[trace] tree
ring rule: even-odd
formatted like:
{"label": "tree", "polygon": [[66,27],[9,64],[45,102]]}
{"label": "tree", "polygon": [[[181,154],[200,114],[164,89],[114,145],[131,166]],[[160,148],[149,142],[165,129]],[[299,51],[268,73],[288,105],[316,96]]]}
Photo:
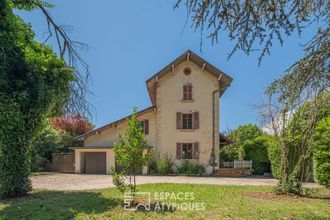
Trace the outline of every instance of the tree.
{"label": "tree", "polygon": [[[0,197],[8,198],[25,195],[31,188],[29,179],[30,165],[29,148],[32,140],[42,124],[42,119],[62,114],[65,111],[87,110],[84,100],[86,89],[84,81],[77,67],[80,61],[82,67],[87,67],[82,60],[74,47],[75,43],[70,39],[63,29],[55,24],[45,9],[49,4],[36,0],[2,0],[0,6],[0,119]],[[29,25],[23,22],[21,18],[13,13],[13,8],[31,10],[37,7],[46,15],[50,31],[53,26],[59,47],[65,45],[60,51],[60,57],[49,47],[34,40],[34,34]]]}
{"label": "tree", "polygon": [[79,115],[72,116],[68,114],[60,117],[48,118],[44,119],[36,135],[33,137],[31,145],[31,171],[37,171],[42,170],[44,164],[48,165],[52,159],[52,154],[60,152],[67,152],[71,149],[69,148],[78,146],[82,144],[80,141],[75,140],[75,136],[76,137],[91,130],[93,127],[86,118]]}
{"label": "tree", "polygon": [[268,148],[270,147],[271,137],[269,137],[269,135],[264,134],[260,136],[250,140],[248,140],[243,143],[243,147],[245,156],[244,160],[252,160],[253,162],[252,167],[254,171],[253,173],[255,174],[262,175],[265,173],[270,173],[271,171],[271,166],[268,154]]}
{"label": "tree", "polygon": [[328,187],[330,186],[330,116],[323,118],[317,125],[314,139],[314,143],[315,147],[313,156],[315,161],[315,173],[317,181],[322,185],[324,185]]}
{"label": "tree", "polygon": [[[261,129],[256,125],[252,124],[248,124],[246,125],[242,125],[240,126],[236,129],[228,133],[228,137],[233,141],[233,144],[226,147],[223,151],[226,151],[231,154],[227,156],[233,157],[236,159],[243,160],[245,156],[244,145],[245,141],[252,140],[262,135],[263,133]],[[231,151],[229,148],[233,148],[235,152],[235,154],[232,149]]]}
{"label": "tree", "polygon": [[245,125],[241,125],[236,129],[230,132],[229,132],[228,136],[237,146],[241,146],[245,141],[253,139],[258,137],[262,135],[263,133],[263,132],[257,125],[253,124],[249,124]]}
{"label": "tree", "polygon": [[264,174],[264,172],[270,172],[270,166],[271,166],[268,155],[268,150],[273,144],[273,140],[272,136],[265,134],[257,125],[251,124],[241,125],[236,129],[229,132],[228,137],[233,140],[233,144],[227,146],[220,150],[220,159],[225,161],[240,160],[252,160],[253,164],[254,174]]}
{"label": "tree", "polygon": [[219,152],[220,156],[219,156],[221,161],[231,161],[238,160],[239,158],[239,153],[240,153],[238,149],[237,149],[231,144],[226,146],[225,146],[219,150],[221,151]]}
{"label": "tree", "polygon": [[[289,192],[298,193],[301,184],[293,184],[295,180],[289,180],[290,173],[288,170],[288,142],[282,135],[287,136],[286,131],[279,128],[285,128],[293,112],[307,100],[314,100],[310,107],[317,109],[321,93],[330,87],[329,66],[329,52],[330,48],[329,35],[329,10],[330,6],[326,0],[309,0],[297,1],[291,0],[269,1],[199,0],[177,0],[175,7],[179,7],[183,2],[187,8],[188,14],[192,15],[193,25],[196,29],[200,29],[202,34],[206,31],[210,31],[208,36],[213,42],[218,42],[219,33],[227,33],[230,40],[235,42],[235,46],[229,54],[228,59],[238,50],[241,50],[248,55],[252,52],[257,50],[261,51],[259,57],[259,65],[266,54],[269,54],[275,38],[283,45],[285,38],[296,32],[301,36],[304,30],[312,24],[319,25],[318,29],[314,36],[304,47],[305,56],[292,65],[286,72],[285,75],[271,84],[266,91],[266,100],[263,105],[263,109],[262,115],[267,118],[268,124],[276,124],[276,141],[280,148],[281,154],[281,164],[279,184],[280,192],[286,193]],[[312,138],[315,125],[316,111],[309,111],[309,127],[304,134],[304,140]],[[303,161],[304,157],[299,159]]]}
{"label": "tree", "polygon": [[312,158],[315,146],[314,139],[317,125],[322,118],[330,116],[330,92],[325,91],[318,94],[314,99],[310,99],[297,107],[296,109],[286,109],[286,111],[273,104],[272,105],[268,104],[263,113],[267,121],[273,128],[275,139],[279,147],[280,157],[279,174],[279,184],[276,190],[280,193],[301,193],[302,182],[306,180],[312,171]]}
{"label": "tree", "polygon": [[76,114],[80,114],[91,117],[91,105],[86,101],[85,97],[89,92],[87,87],[90,77],[89,66],[80,54],[84,49],[88,49],[88,45],[79,41],[71,39],[69,32],[73,28],[70,26],[57,24],[47,9],[51,9],[56,6],[45,1],[37,0],[6,0],[16,9],[29,11],[38,10],[44,15],[47,23],[47,31],[43,34],[46,38],[43,44],[48,42],[53,36],[55,40],[55,48],[57,45],[57,50],[60,58],[64,60],[66,65],[74,72],[74,80],[68,84],[71,92],[70,97],[64,104],[64,109],[66,113]]}
{"label": "tree", "polygon": [[93,125],[88,121],[88,119],[80,115],[75,115],[67,114],[65,115],[60,117],[56,117],[52,118],[51,123],[54,128],[60,133],[61,137],[61,145],[62,149],[59,150],[62,152],[68,152],[71,147],[81,146],[82,142],[75,139],[76,137],[85,133],[93,129]]}
{"label": "tree", "polygon": [[[126,130],[118,135],[119,139],[119,144],[115,143],[114,148],[115,153],[116,157],[116,163],[122,170],[122,174],[129,177],[129,187],[133,196],[136,191],[136,175],[139,173],[143,166],[146,166],[149,162],[153,152],[149,150],[146,154],[144,154],[147,144],[142,127],[142,123],[137,119],[137,108],[135,107],[132,115],[127,121],[127,126]],[[114,178],[117,180],[119,178]],[[117,175],[114,176],[117,177]]]}
{"label": "tree", "polygon": [[62,138],[60,133],[53,127],[50,121],[50,119],[45,119],[40,127],[39,131],[37,133],[33,138],[31,142],[31,148],[30,146],[31,156],[31,170],[34,171],[39,171],[40,167],[40,162],[44,161],[49,163],[52,159],[52,154],[60,151]]}
{"label": "tree", "polygon": [[78,114],[79,115],[73,115],[67,114],[65,115],[60,117],[56,117],[52,118],[52,125],[53,127],[64,131],[68,133],[72,136],[75,137],[79,135],[83,134],[93,129],[93,125],[84,117]]}
{"label": "tree", "polygon": [[19,17],[13,14],[11,5],[9,1],[1,1],[0,6],[0,29],[3,30],[0,34],[0,129],[0,197],[14,197],[26,194],[31,188],[29,180],[29,148],[32,138],[41,124],[43,118],[61,112],[65,102],[69,99],[70,93],[69,83],[74,80],[74,75],[72,70],[68,68],[63,59],[58,58],[54,52],[48,47],[33,40],[34,35],[29,26],[22,21]]}
{"label": "tree", "polygon": [[[327,34],[329,30],[328,25],[329,16],[328,13],[330,6],[326,0],[309,0],[297,1],[291,0],[269,1],[246,1],[224,0],[177,0],[173,8],[177,8],[183,4],[187,10],[187,18],[191,15],[192,22],[192,27],[201,31],[201,46],[203,39],[203,33],[208,33],[207,38],[211,39],[212,43],[218,43],[220,35],[226,34],[229,40],[234,41],[235,45],[227,57],[230,58],[238,49],[249,55],[253,52],[260,51],[259,60],[259,65],[265,54],[270,54],[270,50],[273,45],[273,41],[278,40],[282,46],[284,42],[284,37],[288,37],[297,31],[301,36],[303,31],[312,24],[319,24],[320,26],[318,33],[322,33]],[[328,52],[323,49],[321,53],[326,57]],[[330,45],[322,44],[327,47]],[[327,39],[327,36],[322,37]]]}

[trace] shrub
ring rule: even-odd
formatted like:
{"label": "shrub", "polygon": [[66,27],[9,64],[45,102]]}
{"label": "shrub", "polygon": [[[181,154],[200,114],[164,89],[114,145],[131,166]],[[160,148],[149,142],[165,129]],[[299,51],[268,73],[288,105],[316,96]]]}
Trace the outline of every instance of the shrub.
{"label": "shrub", "polygon": [[174,163],[172,157],[171,157],[166,154],[162,155],[158,155],[155,160],[153,160],[150,164],[149,169],[150,167],[150,173],[155,174],[165,175],[168,174],[172,174],[174,173],[173,169]]}
{"label": "shrub", "polygon": [[188,160],[183,160],[179,166],[177,166],[177,173],[181,174],[192,175],[203,175],[201,174],[205,173],[205,168],[202,166],[201,165],[192,163]]}
{"label": "shrub", "polygon": [[239,156],[238,157],[239,153],[237,148],[230,145],[231,146],[226,146],[221,149],[220,152],[220,160],[223,161],[231,161],[238,160]]}
{"label": "shrub", "polygon": [[38,164],[40,159],[44,158],[48,160],[48,161],[52,161],[52,153],[56,153],[59,152],[60,148],[61,140],[61,136],[59,132],[55,129],[54,129],[50,123],[50,119],[45,119],[37,134],[36,134],[32,140],[30,151],[30,156],[31,160],[30,167],[31,171],[35,172],[39,172],[40,171],[39,167],[40,167]]}
{"label": "shrub", "polygon": [[45,158],[40,158],[36,163],[36,167],[37,167],[36,171],[41,172],[50,172],[52,170],[52,166],[50,162],[50,161]]}
{"label": "shrub", "polygon": [[244,142],[242,147],[243,147],[245,154],[245,159],[248,160],[252,160],[253,164],[254,174],[257,174],[262,175],[266,172],[270,172],[270,162],[268,158],[267,147],[268,149],[268,136],[264,135],[259,137],[258,137],[251,140],[248,140]]}

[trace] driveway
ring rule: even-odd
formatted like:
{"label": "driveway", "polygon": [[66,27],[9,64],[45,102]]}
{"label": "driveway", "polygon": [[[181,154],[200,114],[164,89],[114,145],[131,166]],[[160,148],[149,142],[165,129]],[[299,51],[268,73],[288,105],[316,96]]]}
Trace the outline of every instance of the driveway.
{"label": "driveway", "polygon": [[[33,176],[31,177],[32,183],[34,189],[61,190],[80,190],[101,189],[111,187],[113,187],[112,178],[110,175],[97,175],[75,174],[52,173],[45,175]],[[137,184],[156,183],[177,183],[200,184],[225,185],[240,185],[263,186],[276,186],[277,180],[272,178],[252,177],[236,178],[214,177],[197,177],[175,176],[137,176]],[[313,183],[308,183],[303,186],[310,188],[316,188],[321,187],[317,184]]]}

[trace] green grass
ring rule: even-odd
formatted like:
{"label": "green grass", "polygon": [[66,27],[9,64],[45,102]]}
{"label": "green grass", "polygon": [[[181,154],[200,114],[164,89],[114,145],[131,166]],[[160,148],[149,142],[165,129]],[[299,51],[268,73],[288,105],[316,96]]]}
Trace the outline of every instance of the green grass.
{"label": "green grass", "polygon": [[[101,190],[85,191],[68,191],[64,192],[56,191],[35,191],[26,197],[18,199],[5,201],[0,201],[0,219],[106,219],[120,219],[121,214],[123,219],[229,219],[326,219],[330,217],[330,203],[329,199],[330,193],[330,189],[322,189],[312,194],[312,198],[279,197],[271,198],[253,198],[242,194],[258,192],[264,193],[271,192],[272,187],[238,186],[195,185],[188,184],[148,184],[138,186],[138,191],[151,192],[151,196],[155,192],[194,192],[195,198],[194,202],[201,202],[206,203],[206,211],[185,211],[181,210],[167,211],[141,211],[133,212],[123,211],[123,205],[122,196],[117,190],[113,188]],[[171,200],[171,202],[183,202],[181,201],[175,201]]]}

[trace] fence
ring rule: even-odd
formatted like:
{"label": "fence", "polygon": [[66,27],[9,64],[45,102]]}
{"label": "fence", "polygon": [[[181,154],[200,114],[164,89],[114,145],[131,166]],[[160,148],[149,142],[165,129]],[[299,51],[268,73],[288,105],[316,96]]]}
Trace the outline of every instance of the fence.
{"label": "fence", "polygon": [[70,173],[74,173],[74,154],[70,153],[63,153],[61,154],[52,154],[52,165],[53,171],[57,172]]}
{"label": "fence", "polygon": [[252,169],[252,160],[247,161],[243,160],[234,160],[236,161],[225,162],[221,162],[220,164],[220,168],[247,168]]}

